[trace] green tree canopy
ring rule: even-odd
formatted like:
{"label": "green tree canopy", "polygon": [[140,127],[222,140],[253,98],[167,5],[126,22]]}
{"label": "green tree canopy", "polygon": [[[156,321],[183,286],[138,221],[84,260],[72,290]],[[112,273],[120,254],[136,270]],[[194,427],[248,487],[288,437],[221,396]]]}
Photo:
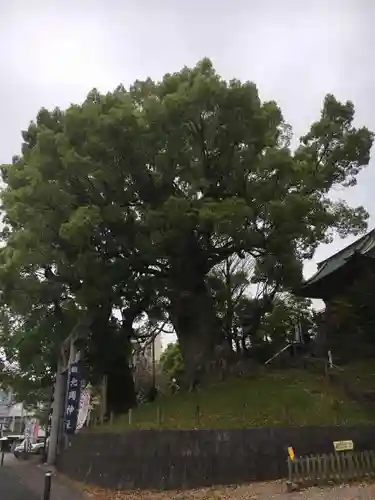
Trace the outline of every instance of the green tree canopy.
{"label": "green tree canopy", "polygon": [[354,107],[352,103],[340,103],[331,94],[325,98],[319,120],[313,124],[294,152],[290,147],[291,130],[275,102],[261,102],[255,84],[235,80],[225,81],[217,74],[209,60],[204,59],[193,68],[167,75],[159,82],[138,80],[128,90],[121,86],[105,95],[93,90],[81,105],[72,105],[66,110],[41,111],[23,134],[22,154],[2,169],[5,186],[2,196],[5,219],[2,280],[8,287],[4,299],[12,309],[17,286],[23,290],[30,311],[37,307],[39,299],[29,298],[27,287],[36,287],[38,296],[47,285],[53,289],[44,300],[55,315],[62,306],[89,315],[91,337],[89,347],[104,354],[114,310],[121,310],[119,342],[123,341],[125,324],[128,335],[133,333],[133,323],[142,311],[154,308],[167,314],[175,328],[187,372],[192,378],[197,367],[205,363],[223,337],[206,277],[212,268],[232,255],[251,255],[256,264],[256,280],[286,288],[300,280],[303,259],[312,257],[319,243],[329,241],[335,231],[344,236],[361,232],[366,226],[367,213],[362,207],[350,208],[345,202],[332,200],[329,193],[333,187],[354,185],[359,171],[368,164],[373,135],[365,128],[354,128]]}

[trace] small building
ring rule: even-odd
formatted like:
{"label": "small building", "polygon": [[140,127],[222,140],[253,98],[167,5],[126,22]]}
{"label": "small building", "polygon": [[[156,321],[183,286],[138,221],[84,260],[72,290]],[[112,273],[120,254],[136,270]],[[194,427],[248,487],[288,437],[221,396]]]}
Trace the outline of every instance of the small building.
{"label": "small building", "polygon": [[154,364],[158,364],[160,360],[162,352],[162,347],[161,336],[159,333],[152,341],[147,343],[143,345],[140,345],[133,341],[132,365],[134,369],[138,365],[142,365],[142,367],[151,371]]}
{"label": "small building", "polygon": [[317,341],[323,350],[336,349],[342,353],[345,347],[345,341],[348,341],[347,351],[352,356],[358,355],[363,356],[366,351],[369,356],[375,354],[375,342],[365,336],[358,326],[352,324],[348,325],[344,324],[341,316],[337,314],[338,304],[347,302],[350,308],[354,286],[357,286],[356,290],[361,290],[361,286],[369,285],[369,277],[374,276],[374,286],[375,284],[375,230],[372,230],[365,235],[319,264],[317,272],[309,279],[304,282],[295,292],[298,296],[311,298],[322,299],[325,304],[324,320],[319,332]]}
{"label": "small building", "polygon": [[313,276],[303,283],[297,292],[299,296],[322,299],[325,303],[326,307],[333,298],[341,294],[345,288],[346,288],[362,275],[365,275],[369,269],[375,272],[375,230],[372,230],[364,236],[333,255],[327,259],[318,264],[318,270]]}
{"label": "small building", "polygon": [[24,407],[23,403],[16,402],[12,391],[8,390],[0,389],[0,423],[1,431],[22,434],[28,419],[30,416]]}

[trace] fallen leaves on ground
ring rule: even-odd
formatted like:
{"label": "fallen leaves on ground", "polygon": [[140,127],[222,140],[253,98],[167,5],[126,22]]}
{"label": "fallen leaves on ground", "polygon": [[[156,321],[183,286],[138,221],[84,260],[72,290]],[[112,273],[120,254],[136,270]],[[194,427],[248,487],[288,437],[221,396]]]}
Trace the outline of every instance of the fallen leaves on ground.
{"label": "fallen leaves on ground", "polygon": [[299,492],[289,493],[286,492],[285,482],[279,481],[264,483],[255,483],[247,485],[222,487],[205,488],[195,490],[173,491],[121,491],[105,490],[92,487],[84,487],[85,495],[92,500],[274,500],[373,500],[375,497],[375,485],[369,484],[344,485],[326,488],[313,488]]}

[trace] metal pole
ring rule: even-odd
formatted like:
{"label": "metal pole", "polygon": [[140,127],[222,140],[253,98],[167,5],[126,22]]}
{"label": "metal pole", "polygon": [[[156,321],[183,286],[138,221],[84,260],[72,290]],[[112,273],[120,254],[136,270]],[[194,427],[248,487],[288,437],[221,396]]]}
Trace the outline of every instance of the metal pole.
{"label": "metal pole", "polygon": [[45,475],[44,489],[43,500],[50,500],[51,492],[51,486],[52,474],[51,472],[47,472]]}
{"label": "metal pole", "polygon": [[8,441],[7,437],[3,438],[2,438],[0,442],[0,449],[1,453],[0,466],[3,467],[4,465],[5,448]]}

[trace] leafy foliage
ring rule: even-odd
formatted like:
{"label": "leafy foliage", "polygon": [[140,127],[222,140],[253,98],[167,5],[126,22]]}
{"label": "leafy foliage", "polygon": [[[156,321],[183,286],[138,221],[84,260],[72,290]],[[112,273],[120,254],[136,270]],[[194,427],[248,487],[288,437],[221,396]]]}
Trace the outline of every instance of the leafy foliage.
{"label": "leafy foliage", "polygon": [[160,359],[160,365],[162,370],[168,378],[171,383],[174,379],[177,383],[180,381],[184,371],[184,366],[180,348],[178,343],[172,343],[167,346]]}
{"label": "leafy foliage", "polygon": [[242,314],[243,310],[250,302],[250,286],[253,268],[255,263],[253,258],[249,255],[242,259],[236,255],[232,255],[213,268],[207,278],[209,288],[213,296],[215,302],[216,314],[220,318],[223,332],[226,339],[231,347],[235,345],[238,351],[241,348],[237,340],[241,334],[242,320]]}
{"label": "leafy foliage", "polygon": [[266,315],[262,324],[261,334],[269,338],[278,347],[288,341],[294,341],[296,325],[300,328],[302,334],[314,334],[314,312],[310,299],[299,298],[289,294],[284,294],[276,297],[273,307],[272,312]]}
{"label": "leafy foliage", "polygon": [[[23,134],[22,155],[2,167],[4,223],[0,278],[3,314],[13,326],[4,334],[19,363],[23,355],[33,366],[48,366],[53,372],[53,360],[60,341],[77,325],[85,325],[87,366],[92,377],[106,373],[118,384],[116,391],[128,381],[120,384],[121,370],[126,371],[130,338],[136,334],[134,326],[144,311],[169,319],[176,330],[186,370],[190,377],[210,358],[216,345],[223,341],[223,315],[220,319],[206,280],[212,268],[234,256],[251,256],[255,266],[254,281],[272,288],[264,303],[254,302],[250,328],[255,332],[259,326],[259,306],[264,311],[278,290],[290,287],[301,278],[302,260],[312,256],[319,243],[329,241],[335,230],[341,235],[357,234],[366,227],[367,212],[361,207],[352,209],[342,201],[333,201],[328,194],[333,187],[353,185],[360,170],[368,164],[373,135],[365,128],[354,128],[354,107],[352,103],[340,103],[331,95],[326,97],[320,117],[293,152],[290,147],[291,130],[275,102],[261,102],[255,84],[233,80],[226,83],[215,71],[210,61],[205,58],[192,69],[184,68],[178,73],[165,75],[161,82],[137,81],[127,90],[122,86],[104,95],[93,89],[81,105],[72,105],[66,110],[40,110],[36,119]],[[25,340],[22,349],[16,340],[20,335]]]}

